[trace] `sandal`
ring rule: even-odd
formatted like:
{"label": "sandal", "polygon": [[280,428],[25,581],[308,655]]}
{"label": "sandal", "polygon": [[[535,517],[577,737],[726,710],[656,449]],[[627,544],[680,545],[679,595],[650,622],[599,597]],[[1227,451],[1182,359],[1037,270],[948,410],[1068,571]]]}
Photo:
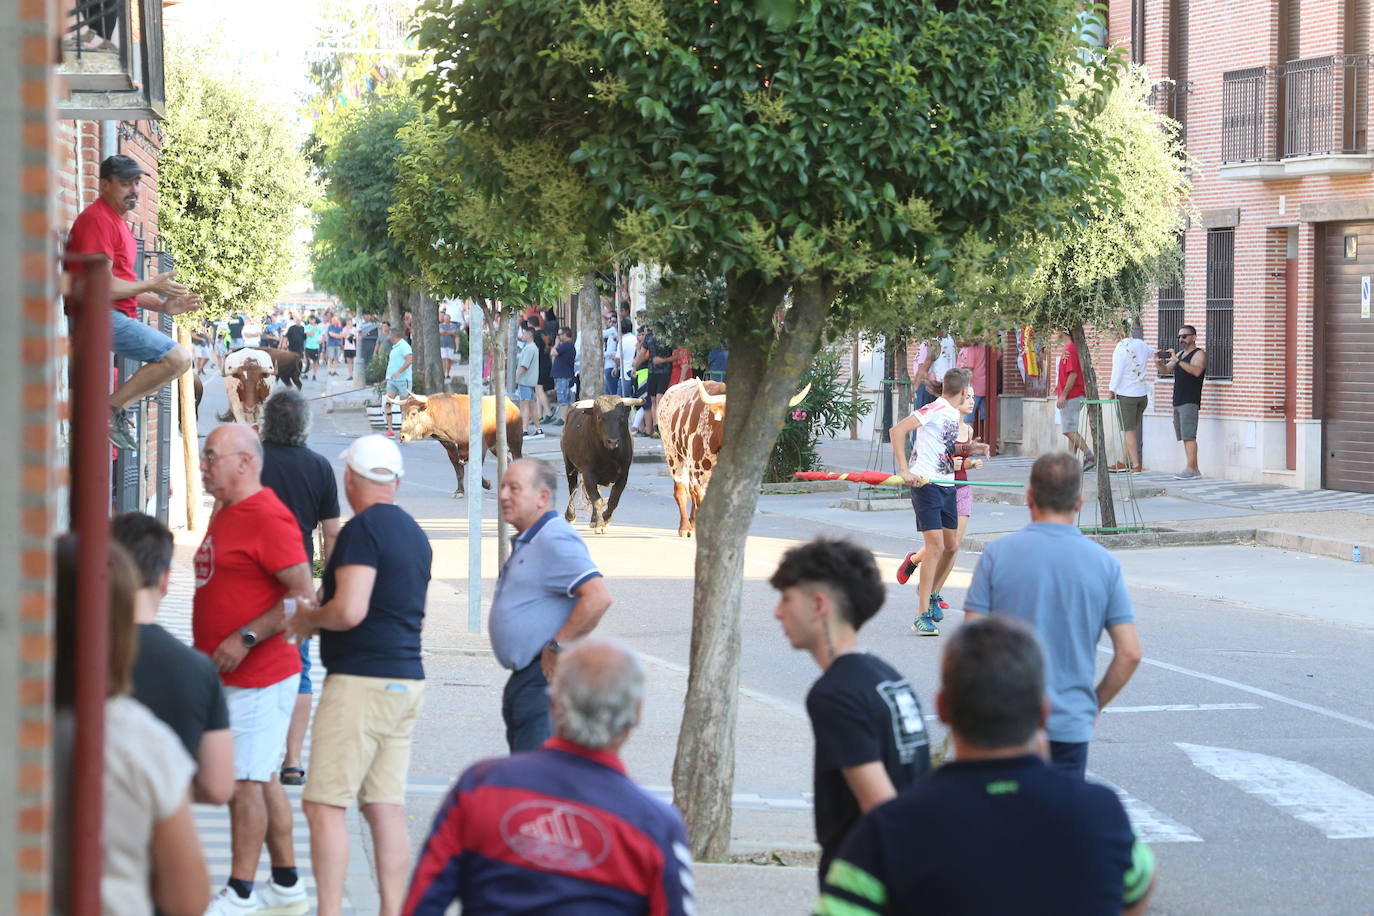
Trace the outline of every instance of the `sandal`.
{"label": "sandal", "polygon": [[295,767],[283,766],[280,771],[279,779],[282,785],[293,786],[299,786],[304,785],[306,772],[302,767]]}

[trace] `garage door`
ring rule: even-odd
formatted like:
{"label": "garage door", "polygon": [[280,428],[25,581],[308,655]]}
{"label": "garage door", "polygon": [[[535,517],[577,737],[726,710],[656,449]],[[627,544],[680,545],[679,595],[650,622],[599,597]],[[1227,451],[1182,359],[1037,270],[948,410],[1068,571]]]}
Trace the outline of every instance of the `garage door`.
{"label": "garage door", "polygon": [[1325,247],[1325,292],[1322,317],[1325,336],[1322,358],[1325,364],[1323,486],[1333,489],[1374,493],[1374,313],[1362,313],[1362,284],[1374,282],[1374,223],[1328,224]]}

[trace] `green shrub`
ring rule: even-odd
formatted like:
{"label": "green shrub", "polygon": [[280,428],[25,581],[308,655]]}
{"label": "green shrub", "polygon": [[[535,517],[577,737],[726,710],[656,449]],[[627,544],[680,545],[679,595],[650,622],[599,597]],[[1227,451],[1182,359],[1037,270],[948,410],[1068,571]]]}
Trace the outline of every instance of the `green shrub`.
{"label": "green shrub", "polygon": [[364,373],[364,380],[366,384],[371,385],[380,384],[385,379],[387,361],[385,357],[380,354],[375,354],[366,365]]}
{"label": "green shrub", "polygon": [[855,399],[848,384],[842,380],[839,356],[833,353],[820,353],[802,378],[802,385],[810,384],[811,388],[804,400],[791,410],[777,439],[765,469],[764,478],[766,482],[789,482],[796,471],[816,470],[820,464],[817,446],[822,435],[832,436],[848,428],[852,422],[866,415],[873,406],[868,399]]}

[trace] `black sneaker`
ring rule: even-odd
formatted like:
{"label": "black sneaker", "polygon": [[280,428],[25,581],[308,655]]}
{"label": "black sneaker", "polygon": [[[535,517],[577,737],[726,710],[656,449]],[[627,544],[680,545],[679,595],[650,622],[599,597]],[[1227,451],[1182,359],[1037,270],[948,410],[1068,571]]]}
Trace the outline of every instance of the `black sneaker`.
{"label": "black sneaker", "polygon": [[133,423],[126,409],[118,408],[112,408],[110,421],[109,436],[111,442],[115,447],[125,450],[137,450],[137,445]]}

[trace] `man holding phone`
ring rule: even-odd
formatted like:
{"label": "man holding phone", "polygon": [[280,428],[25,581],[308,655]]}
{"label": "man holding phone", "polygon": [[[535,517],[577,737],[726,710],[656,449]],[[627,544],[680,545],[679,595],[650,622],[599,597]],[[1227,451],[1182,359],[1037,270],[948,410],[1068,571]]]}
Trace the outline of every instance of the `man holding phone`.
{"label": "man holding phone", "polygon": [[1178,331],[1178,349],[1160,349],[1157,353],[1157,367],[1160,375],[1172,371],[1174,379],[1173,402],[1173,419],[1176,437],[1184,446],[1187,467],[1174,477],[1183,480],[1201,477],[1198,466],[1196,438],[1203,383],[1207,361],[1205,351],[1196,345],[1196,327],[1184,324]]}

